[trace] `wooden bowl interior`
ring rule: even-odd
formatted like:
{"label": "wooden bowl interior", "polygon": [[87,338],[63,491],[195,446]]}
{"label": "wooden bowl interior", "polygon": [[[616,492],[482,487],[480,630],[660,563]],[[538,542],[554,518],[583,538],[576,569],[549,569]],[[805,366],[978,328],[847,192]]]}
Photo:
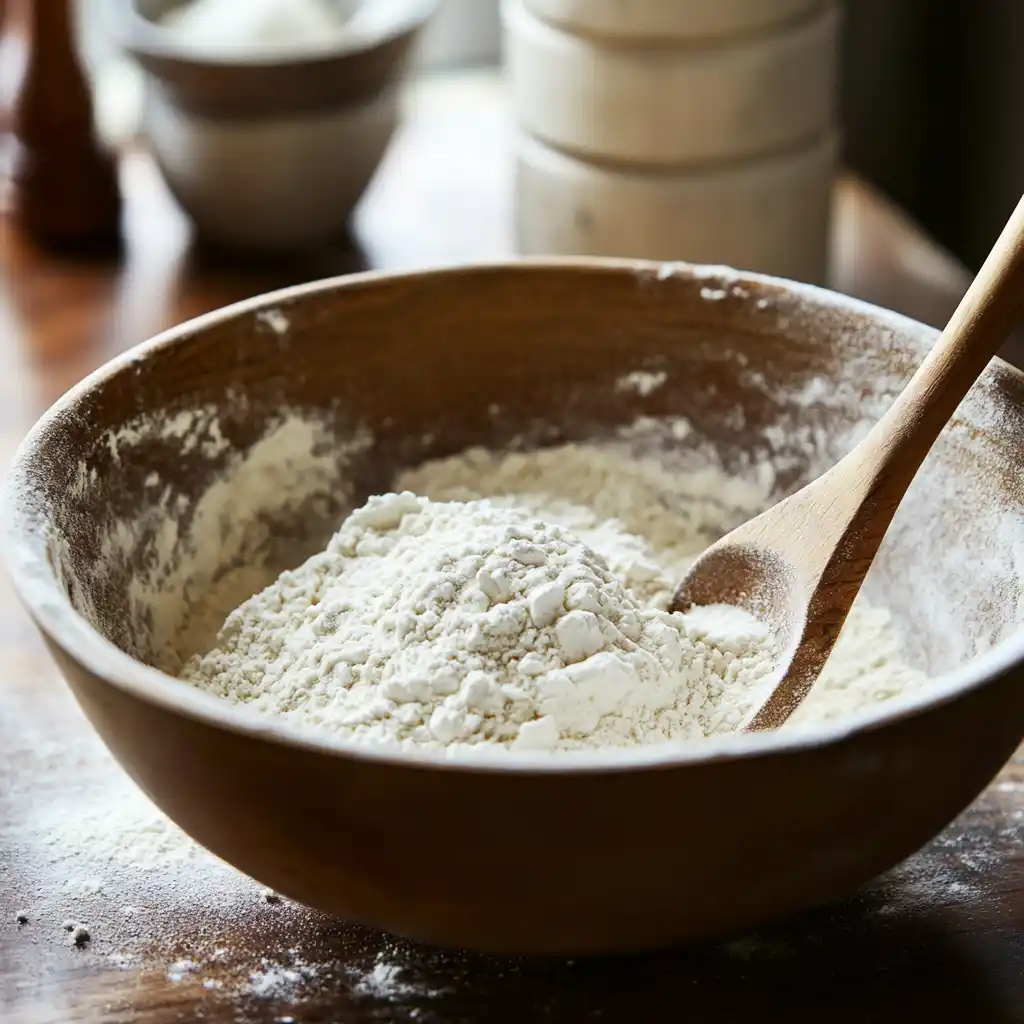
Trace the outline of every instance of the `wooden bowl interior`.
{"label": "wooden bowl interior", "polygon": [[[171,672],[212,635],[187,629],[195,606],[211,600],[221,615],[281,571],[321,548],[347,508],[390,486],[397,470],[474,446],[525,447],[607,437],[642,417],[686,417],[693,431],[665,441],[666,458],[688,457],[709,441],[722,464],[746,474],[752,456],[771,455],[778,467],[774,498],[790,491],[831,463],[858,439],[917,364],[934,335],[926,327],[818,292],[754,278],[661,272],[651,265],[582,263],[496,267],[327,283],[260,300],[175,331],[80,388],[38,431],[22,461],[26,517],[73,605],[100,633],[130,655]],[[1024,377],[1000,363],[991,369],[940,441],[901,510],[867,583],[869,594],[892,609],[906,638],[908,659],[935,674],[948,672],[1014,632],[1020,620],[1017,556],[1024,550],[1024,503],[1017,463],[1024,438]],[[298,421],[318,426],[293,430],[290,445],[252,471],[238,465],[255,444]],[[639,369],[666,373],[665,384],[645,397],[618,385],[623,375]],[[236,490],[216,491],[226,477]]]}

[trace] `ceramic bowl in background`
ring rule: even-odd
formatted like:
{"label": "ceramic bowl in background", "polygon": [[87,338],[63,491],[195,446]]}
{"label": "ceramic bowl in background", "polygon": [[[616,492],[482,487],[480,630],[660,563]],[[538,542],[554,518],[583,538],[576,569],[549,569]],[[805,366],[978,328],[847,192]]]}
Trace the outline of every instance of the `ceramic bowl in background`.
{"label": "ceramic bowl in background", "polygon": [[381,160],[399,120],[398,87],[417,38],[436,6],[436,0],[394,0],[372,37],[355,37],[295,57],[256,53],[245,57],[192,52],[157,20],[182,0],[115,0],[113,25],[122,46],[144,71],[143,133],[170,188],[206,240],[245,251],[277,251],[309,247],[341,233]]}

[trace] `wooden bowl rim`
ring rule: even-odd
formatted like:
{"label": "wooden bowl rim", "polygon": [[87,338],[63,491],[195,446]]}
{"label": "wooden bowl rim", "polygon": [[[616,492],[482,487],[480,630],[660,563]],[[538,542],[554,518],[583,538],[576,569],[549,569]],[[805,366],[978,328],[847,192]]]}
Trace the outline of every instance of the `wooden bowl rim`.
{"label": "wooden bowl rim", "polygon": [[[733,734],[696,743],[598,751],[569,751],[558,755],[505,751],[498,755],[421,750],[405,751],[384,750],[304,729],[209,694],[131,657],[107,639],[74,609],[50,564],[32,482],[50,431],[93,389],[160,350],[188,344],[191,338],[225,321],[285,306],[328,291],[381,287],[394,280],[469,277],[493,274],[529,276],[556,271],[584,276],[628,274],[651,286],[673,277],[697,282],[724,278],[753,295],[781,292],[815,312],[834,310],[868,319],[876,326],[915,337],[930,346],[939,331],[902,315],[820,287],[719,266],[594,257],[545,257],[396,272],[376,271],[334,277],[268,292],[218,309],[171,328],[105,363],[68,391],[41,416],[18,447],[5,481],[3,495],[4,518],[0,544],[17,595],[43,633],[59,648],[101,681],[153,706],[228,731],[346,759],[388,763],[398,768],[486,773],[565,774],[664,769],[793,753],[833,745],[857,735],[879,731],[957,700],[995,680],[1024,661],[1024,630],[934,681],[925,691],[897,698],[834,722],[781,733]],[[997,359],[992,372],[1024,380],[1024,373]]]}

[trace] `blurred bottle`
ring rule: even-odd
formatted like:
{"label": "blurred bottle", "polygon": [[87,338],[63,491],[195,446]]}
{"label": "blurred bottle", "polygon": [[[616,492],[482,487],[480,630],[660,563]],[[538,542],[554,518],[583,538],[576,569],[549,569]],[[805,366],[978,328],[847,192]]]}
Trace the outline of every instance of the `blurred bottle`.
{"label": "blurred bottle", "polygon": [[121,205],[114,160],[102,151],[95,138],[91,92],[76,51],[71,0],[6,0],[3,53],[17,57],[9,89],[8,120],[14,139],[10,149],[7,214],[23,231],[51,246],[88,246],[115,241],[119,233]]}

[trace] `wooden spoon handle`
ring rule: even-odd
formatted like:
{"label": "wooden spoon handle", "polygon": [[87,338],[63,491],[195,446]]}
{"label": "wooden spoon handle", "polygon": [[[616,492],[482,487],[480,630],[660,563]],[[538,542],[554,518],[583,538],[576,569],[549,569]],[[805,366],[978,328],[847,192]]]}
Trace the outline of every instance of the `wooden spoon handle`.
{"label": "wooden spoon handle", "polygon": [[[783,550],[811,584],[805,626],[785,675],[747,727],[750,731],[779,727],[808,693],[829,655],[900,502],[936,438],[1001,345],[1024,309],[1024,203],[1022,199],[943,333],[901,395],[862,442],[831,471],[725,539],[734,543],[742,530],[744,540],[769,551]],[[778,532],[781,522],[789,526],[785,533]]]}
{"label": "wooden spoon handle", "polygon": [[1021,199],[945,329],[901,395],[864,441],[864,446],[873,448],[879,459],[877,469],[885,470],[886,482],[895,490],[897,503],[939,434],[1024,313],[1024,198]]}

